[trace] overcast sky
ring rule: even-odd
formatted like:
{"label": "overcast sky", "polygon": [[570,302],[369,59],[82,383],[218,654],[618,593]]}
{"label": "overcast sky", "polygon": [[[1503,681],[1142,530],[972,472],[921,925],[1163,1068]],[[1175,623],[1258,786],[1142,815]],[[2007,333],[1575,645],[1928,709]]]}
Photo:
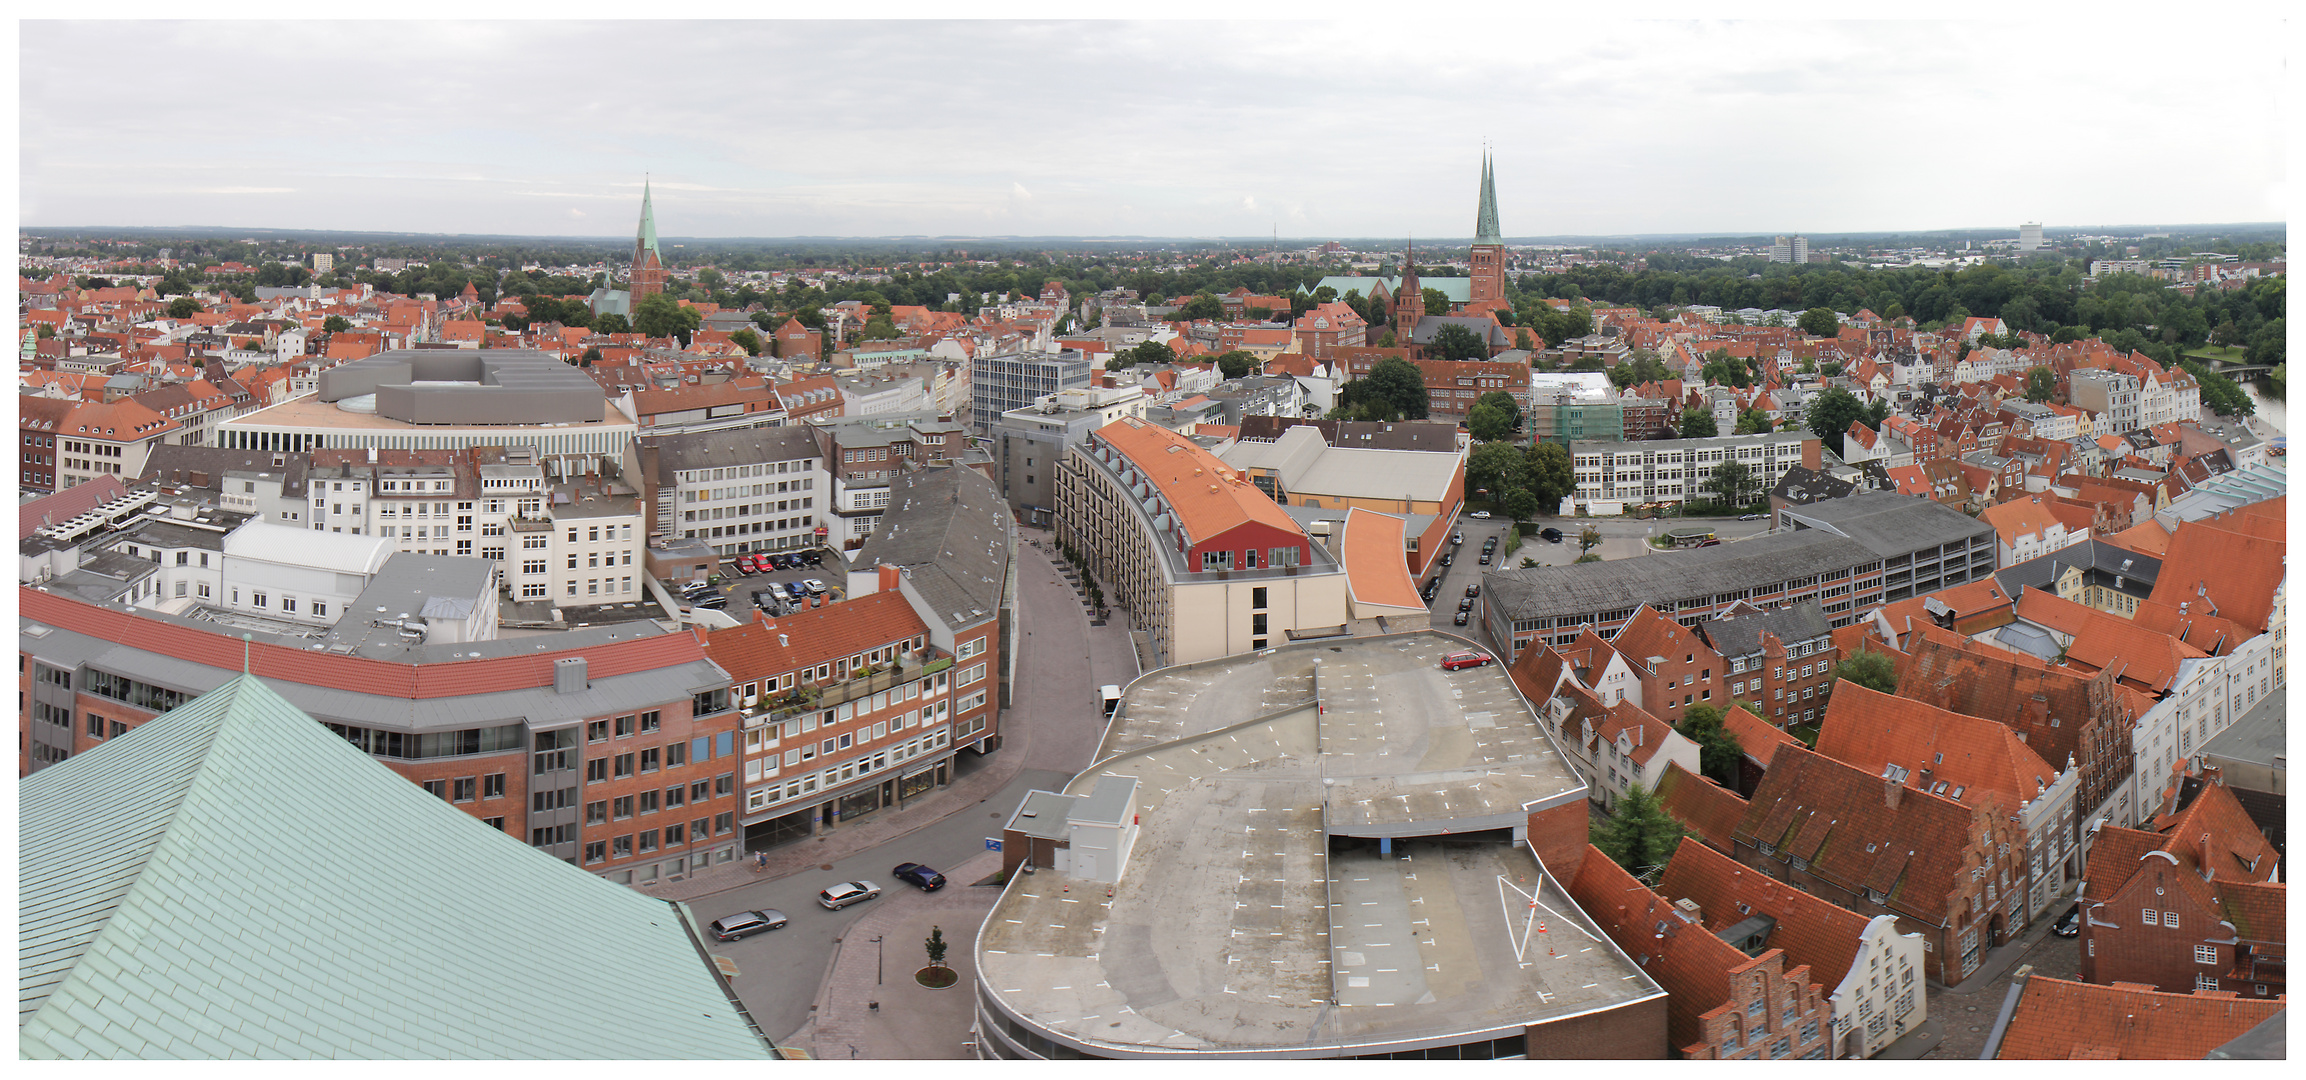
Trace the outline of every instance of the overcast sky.
{"label": "overcast sky", "polygon": [[645,173],[653,178],[658,227],[665,236],[1099,235],[1467,238],[1472,233],[1483,140],[1492,144],[1505,235],[1809,232],[2272,221],[2286,215],[2282,25],[2184,17],[2132,23],[2104,12],[2040,23],[1576,22],[1445,17],[1428,6],[1394,3],[1339,23],[778,22],[20,22],[20,219],[25,225],[214,226],[629,237]]}

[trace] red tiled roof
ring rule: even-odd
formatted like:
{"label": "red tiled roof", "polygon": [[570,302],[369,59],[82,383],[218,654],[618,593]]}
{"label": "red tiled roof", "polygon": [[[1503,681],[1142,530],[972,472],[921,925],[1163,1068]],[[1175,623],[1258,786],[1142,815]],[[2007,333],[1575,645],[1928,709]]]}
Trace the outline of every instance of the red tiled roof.
{"label": "red tiled roof", "polygon": [[1785,746],[1800,747],[1804,745],[1800,740],[1772,724],[1767,720],[1743,708],[1732,706],[1722,709],[1722,726],[1738,739],[1742,752],[1754,758],[1766,771],[1778,749]]}
{"label": "red tiled roof", "polygon": [[1656,891],[1669,900],[1689,899],[1699,904],[1702,923],[1717,935],[1747,917],[1764,914],[1778,920],[1768,939],[1770,946],[1784,950],[1788,964],[1807,965],[1813,978],[1828,988],[1837,987],[1849,972],[1871,920],[1739,864],[1728,856],[1686,837],[1668,863]]}
{"label": "red tiled roof", "polygon": [[2171,994],[2128,983],[2102,986],[2035,975],[2026,979],[1995,1056],[2001,1060],[2121,1059],[2126,1060],[2198,1060],[2286,1008],[2285,1000],[2241,999],[2229,993]]}
{"label": "red tiled roof", "polygon": [[[2157,815],[2152,831],[2164,839],[2161,848],[2178,856],[2181,864],[2195,870],[2206,869],[2217,881],[2262,881],[2270,879],[2280,856],[2224,784],[2206,784],[2194,800],[2178,813]],[[2203,866],[2205,836],[2209,863]]]}
{"label": "red tiled roof", "polygon": [[1197,443],[1157,425],[1125,419],[1099,429],[1095,434],[1131,461],[1163,496],[1192,544],[1200,544],[1242,525],[1255,521],[1282,532],[1302,536],[1302,527],[1266,495]]}
{"label": "red tiled roof", "polygon": [[1566,891],[1606,934],[1668,993],[1668,1047],[1679,1050],[1702,1041],[1702,1016],[1730,1000],[1729,974],[1752,963],[1743,952],[1702,927],[1687,922],[1675,907],[1636,879],[1590,844],[1579,870]]}
{"label": "red tiled roof", "polygon": [[1670,663],[1673,655],[1691,655],[1700,651],[1719,659],[1718,654],[1691,628],[1685,627],[1644,604],[1636,609],[1611,640],[1612,647],[1639,671],[1646,670],[1646,658],[1661,655]]}
{"label": "red tiled roof", "polygon": [[[2043,589],[2025,588],[2015,607],[2018,617],[2074,637],[2064,653],[2068,663],[2092,671],[2113,670],[2117,678],[2157,695],[2166,692],[2175,682],[2182,660],[2207,656],[2208,652],[2139,624],[2063,599]],[[2167,570],[2157,584],[2156,593],[2172,578]]]}
{"label": "red tiled roof", "polygon": [[1689,771],[1676,762],[1669,762],[1654,791],[1662,809],[1682,824],[1687,831],[1707,845],[1723,852],[1734,850],[1734,832],[1749,808],[1747,802],[1735,793]]}
{"label": "red tiled roof", "polygon": [[2263,630],[2270,620],[2274,593],[2283,580],[2285,545],[2281,532],[2283,522],[2252,515],[2231,514],[2181,523],[2171,537],[2151,599],[2174,605],[2190,602],[2190,611],[2208,601],[2214,615]]}
{"label": "red tiled roof", "polygon": [[776,677],[925,635],[929,630],[899,591],[889,590],[798,612],[772,620],[764,618],[741,626],[711,631],[704,652],[739,682]]}
{"label": "red tiled roof", "polygon": [[1811,871],[1853,890],[1862,886],[1885,894],[1893,908],[1917,918],[1942,923],[1961,880],[1967,878],[1964,856],[1975,846],[1973,822],[1998,816],[1999,808],[1964,804],[1908,788],[1900,791],[1897,807],[1890,807],[1882,777],[1802,748],[1782,748],[1755,793],[1736,835],[1776,846],[1782,852],[1809,860]]}
{"label": "red tiled roof", "polygon": [[1885,694],[1846,680],[1837,687],[1820,727],[1816,752],[1878,776],[1888,764],[1906,769],[1906,785],[1935,791],[1935,783],[1945,782],[1947,796],[1969,805],[1976,802],[1983,791],[1997,793],[2006,808],[2018,808],[2059,779],[2059,770],[2026,745],[2012,728],[1997,722],[1947,711],[1917,700]]}

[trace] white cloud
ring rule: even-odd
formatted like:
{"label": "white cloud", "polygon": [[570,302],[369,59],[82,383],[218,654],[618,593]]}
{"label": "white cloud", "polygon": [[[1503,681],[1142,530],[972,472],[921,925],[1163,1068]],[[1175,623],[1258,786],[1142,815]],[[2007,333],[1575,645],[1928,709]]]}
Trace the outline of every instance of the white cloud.
{"label": "white cloud", "polygon": [[[1581,21],[1536,9],[1481,16],[1479,41],[1574,43],[1550,49],[1470,47],[1462,19],[1367,30],[1369,23],[912,22],[586,22],[269,22],[260,36],[233,22],[27,22],[20,25],[19,212],[27,224],[215,225],[551,234],[569,229],[574,201],[610,220],[638,214],[636,187],[648,176],[665,235],[937,235],[1000,224],[1046,234],[1258,235],[1284,217],[1296,235],[1465,237],[1471,231],[1481,143],[1495,147],[1501,218],[1508,236],[1679,231],[1728,233],[2277,219],[2284,213],[2283,25],[2217,16],[2148,22],[2113,13],[2053,22]],[[305,70],[315,56],[424,54],[450,60],[386,89],[268,96],[260,124],[181,91],[181,56],[230,55],[249,70]],[[2133,54],[2142,39],[2171,55],[2217,56],[2215,78],[2108,78],[2109,58]],[[2133,166],[2130,149],[2159,132],[2214,156],[2217,167],[2183,173]],[[634,56],[664,56],[639,95],[622,75]],[[87,56],[105,58],[106,79],[84,78]]]}

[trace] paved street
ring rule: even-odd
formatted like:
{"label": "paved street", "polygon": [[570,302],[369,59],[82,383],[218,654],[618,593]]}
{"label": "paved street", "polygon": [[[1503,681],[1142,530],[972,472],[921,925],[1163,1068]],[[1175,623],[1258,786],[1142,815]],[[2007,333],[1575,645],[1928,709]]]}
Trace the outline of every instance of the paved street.
{"label": "paved street", "polygon": [[[717,867],[682,885],[649,891],[688,902],[701,923],[741,910],[775,907],[791,919],[786,928],[712,948],[737,966],[731,983],[763,1032],[824,1057],[847,1057],[853,1041],[861,1058],[958,1056],[968,1028],[966,956],[971,953],[978,924],[999,890],[972,884],[999,869],[985,845],[1028,790],[1058,788],[1086,765],[1103,732],[1098,685],[1127,682],[1137,674],[1122,611],[1104,627],[1091,628],[1081,599],[1040,546],[1047,534],[1024,529],[1018,554],[1020,646],[1012,703],[1003,713],[1004,748],[981,760],[964,751],[956,781],[900,810],[883,810],[826,835],[771,849],[771,871],[757,877],[745,866]],[[932,1011],[890,1024],[903,1013],[885,1007],[882,1027],[823,1035],[814,1014],[860,986],[872,986],[876,953],[901,941],[901,978],[907,989],[959,1006],[950,1016]],[[928,921],[914,933],[914,915],[941,924],[950,947],[947,960],[964,978],[953,990],[929,991],[912,983]],[[829,884],[863,878],[882,886],[883,896],[833,913],[815,903],[816,892]],[[926,895],[887,876],[890,867],[910,860],[944,870],[950,882],[940,893]],[[858,944],[877,933],[885,938],[879,950],[865,951]],[[976,915],[942,914],[972,907]]]}
{"label": "paved street", "polygon": [[[2030,965],[2034,974],[2070,980],[2079,976],[2079,939],[2057,937],[2049,932],[2054,915],[2037,920],[2018,940],[1989,954],[1970,980],[1951,990],[1931,989],[1929,1010],[1939,1032],[1926,1041],[1910,1035],[1900,1043],[1922,1042],[1930,1045],[1916,1056],[1927,1059],[1975,1060],[1983,1049],[2011,983],[2011,973],[2021,966]],[[1893,1056],[1887,1049],[1881,1057]]]}

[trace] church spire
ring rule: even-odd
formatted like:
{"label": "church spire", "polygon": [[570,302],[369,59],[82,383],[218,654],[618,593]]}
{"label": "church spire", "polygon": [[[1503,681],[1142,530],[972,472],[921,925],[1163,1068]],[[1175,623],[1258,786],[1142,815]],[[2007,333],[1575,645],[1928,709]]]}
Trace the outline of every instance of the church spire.
{"label": "church spire", "polygon": [[656,227],[653,217],[652,193],[648,179],[644,177],[644,199],[636,237],[635,264],[639,265],[643,252],[657,253],[661,262],[662,257],[658,247]]}
{"label": "church spire", "polygon": [[1502,245],[1503,241],[1498,221],[1492,161],[1486,149],[1483,158],[1476,228],[1473,243],[1477,245]]}

